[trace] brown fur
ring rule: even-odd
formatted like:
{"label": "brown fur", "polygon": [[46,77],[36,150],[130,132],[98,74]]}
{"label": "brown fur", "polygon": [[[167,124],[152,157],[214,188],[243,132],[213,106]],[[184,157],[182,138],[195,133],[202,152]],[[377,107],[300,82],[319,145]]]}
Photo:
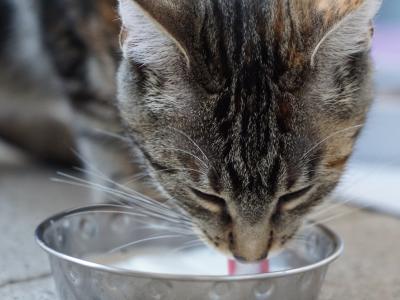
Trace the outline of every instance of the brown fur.
{"label": "brown fur", "polygon": [[[60,93],[72,100],[76,127],[80,131],[79,142],[82,152],[95,153],[91,160],[95,167],[117,178],[128,176],[140,165],[150,176],[155,187],[184,211],[206,238],[220,249],[246,261],[255,261],[265,258],[272,247],[280,246],[293,237],[307,214],[329,194],[339,181],[348,158],[353,151],[356,134],[363,126],[372,100],[370,51],[371,21],[379,8],[380,0],[161,0],[119,0],[123,31],[114,9],[116,2],[109,0],[40,0],[37,18],[45,46],[41,48],[47,57]],[[116,86],[114,80],[120,54],[118,45],[122,42],[123,59],[118,76],[118,108],[115,104]],[[123,133],[119,146],[95,132],[97,128],[110,133],[114,137]],[[132,163],[132,156],[137,157],[137,163]]]}
{"label": "brown fur", "polygon": [[[119,75],[120,89],[119,105],[125,125],[135,133],[130,136],[144,149],[151,160],[181,170],[168,174],[154,174],[154,180],[193,218],[208,240],[214,244],[218,240],[219,249],[230,252],[243,260],[255,261],[266,256],[271,247],[285,243],[289,237],[294,235],[304,216],[334,188],[339,180],[348,157],[353,149],[355,132],[362,126],[371,101],[369,47],[368,34],[370,21],[377,7],[375,0],[353,1],[291,0],[287,1],[229,0],[194,1],[184,0],[135,1],[137,6],[126,0],[122,0],[120,10],[127,33],[124,45],[125,59]],[[219,197],[225,208],[219,212],[204,204],[203,194]],[[192,154],[183,159],[182,153],[165,152],[158,150],[171,145]],[[202,194],[193,194],[190,189],[198,189]],[[351,13],[360,14],[353,21]],[[293,200],[283,206],[285,199]],[[194,177],[193,169],[200,173]],[[146,28],[145,33],[137,27]],[[199,163],[193,155],[205,164]],[[368,6],[360,6],[368,1]]]}

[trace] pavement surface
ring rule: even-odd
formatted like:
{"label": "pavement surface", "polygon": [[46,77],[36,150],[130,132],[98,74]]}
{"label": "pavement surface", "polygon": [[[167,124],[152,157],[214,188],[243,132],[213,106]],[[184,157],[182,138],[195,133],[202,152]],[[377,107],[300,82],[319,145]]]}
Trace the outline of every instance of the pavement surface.
{"label": "pavement surface", "polygon": [[[20,157],[14,153],[5,155],[0,148],[0,300],[57,300],[46,255],[39,248],[35,243],[33,235],[35,227],[43,220],[53,214],[63,210],[89,204],[89,194],[87,190],[52,182],[48,179],[55,176],[56,170],[48,169],[25,162],[21,162]],[[331,214],[339,213],[342,217],[329,224],[345,239],[346,249],[344,256],[331,267],[320,300],[400,300],[400,220],[395,218],[370,212],[357,210],[349,207],[340,207]],[[4,157],[8,158],[2,161]]]}

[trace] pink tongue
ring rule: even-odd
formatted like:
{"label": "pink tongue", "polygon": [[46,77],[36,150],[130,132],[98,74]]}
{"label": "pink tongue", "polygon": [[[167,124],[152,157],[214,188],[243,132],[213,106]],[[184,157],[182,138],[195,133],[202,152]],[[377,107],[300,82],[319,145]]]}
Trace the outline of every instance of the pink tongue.
{"label": "pink tongue", "polygon": [[231,275],[235,275],[236,273],[236,261],[232,259],[228,259],[228,274]]}
{"label": "pink tongue", "polygon": [[235,260],[229,258],[228,263],[228,274],[232,276],[239,275],[259,274],[268,273],[270,272],[270,269],[268,260],[265,260],[259,263],[251,264],[244,264],[240,263]]}

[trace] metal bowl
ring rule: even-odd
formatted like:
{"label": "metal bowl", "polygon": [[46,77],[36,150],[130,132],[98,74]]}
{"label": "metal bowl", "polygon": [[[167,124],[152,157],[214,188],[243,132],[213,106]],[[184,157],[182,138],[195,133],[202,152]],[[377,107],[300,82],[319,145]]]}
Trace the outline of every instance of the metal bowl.
{"label": "metal bowl", "polygon": [[[340,256],[343,249],[342,241],[335,233],[322,226],[307,226],[302,233],[304,240],[295,242],[267,261],[249,265],[240,264],[230,260],[202,243],[193,241],[193,236],[177,233],[160,220],[148,217],[142,218],[126,211],[124,207],[107,205],[83,208],[63,213],[48,219],[39,226],[36,232],[36,238],[39,244],[49,255],[58,293],[62,300],[236,300],[312,300],[317,299],[329,265]],[[130,247],[120,247],[130,242]]]}

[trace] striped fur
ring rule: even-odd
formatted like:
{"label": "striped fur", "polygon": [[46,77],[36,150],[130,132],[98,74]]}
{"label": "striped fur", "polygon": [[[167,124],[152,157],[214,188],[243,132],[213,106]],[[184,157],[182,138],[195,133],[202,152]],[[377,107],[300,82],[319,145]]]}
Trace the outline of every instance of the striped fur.
{"label": "striped fur", "polygon": [[[119,10],[122,26],[117,16],[117,0],[40,0],[0,0],[0,60],[4,67],[0,72],[0,136],[46,157],[65,158],[65,150],[78,142],[82,154],[96,167],[113,178],[124,178],[139,171],[138,164],[151,174],[153,184],[167,197],[171,198],[192,217],[205,239],[218,248],[243,260],[252,261],[264,258],[273,247],[280,247],[293,237],[305,216],[329,194],[336,185],[352,152],[354,143],[363,126],[372,99],[370,61],[371,22],[380,5],[380,0],[123,0],[119,0]],[[68,146],[51,147],[55,140],[63,140]],[[117,88],[114,78],[121,58]],[[129,137],[117,141],[113,138],[117,133]],[[110,132],[107,138],[101,132]]]}
{"label": "striped fur", "polygon": [[[120,12],[126,32],[124,43],[124,59],[119,76],[119,106],[126,128],[145,154],[156,181],[160,183],[165,193],[176,198],[178,203],[192,215],[210,242],[218,240],[218,247],[246,260],[255,260],[265,257],[272,246],[278,246],[296,231],[304,216],[334,188],[352,151],[355,133],[362,127],[371,101],[369,48],[370,44],[370,23],[380,4],[378,0],[351,1],[295,0],[211,0],[197,1],[175,0],[145,1],[120,0]],[[280,205],[293,195],[298,197],[296,205]],[[306,194],[292,193],[309,186]],[[186,153],[167,150],[172,148],[182,150]]]}

